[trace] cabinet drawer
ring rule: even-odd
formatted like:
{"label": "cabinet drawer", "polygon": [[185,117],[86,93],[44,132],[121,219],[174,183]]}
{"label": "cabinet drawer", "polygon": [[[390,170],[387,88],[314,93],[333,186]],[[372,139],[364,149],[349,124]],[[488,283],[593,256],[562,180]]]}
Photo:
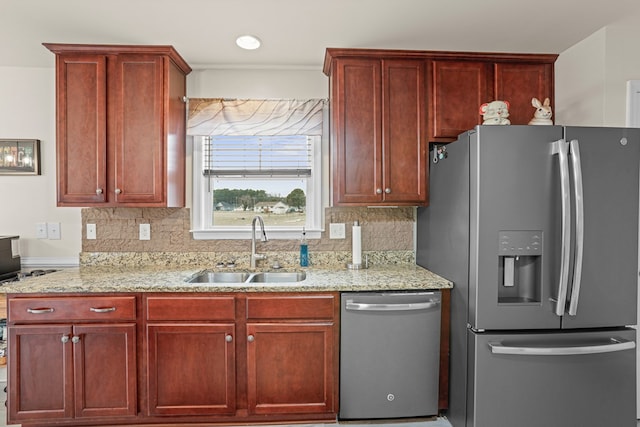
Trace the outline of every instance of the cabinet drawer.
{"label": "cabinet drawer", "polygon": [[21,322],[25,321],[32,322],[53,321],[57,320],[72,321],[81,320],[85,321],[116,320],[136,320],[136,296],[110,297],[99,297],[71,297],[49,298],[15,298],[9,300],[9,322]]}
{"label": "cabinet drawer", "polygon": [[247,319],[251,320],[260,319],[327,319],[332,320],[334,317],[335,304],[336,298],[332,295],[312,295],[308,296],[281,296],[247,297]]}
{"label": "cabinet drawer", "polygon": [[147,320],[168,320],[172,321],[187,320],[234,320],[235,316],[235,300],[233,296],[204,296],[200,297],[192,296],[150,296],[146,298],[146,316]]}

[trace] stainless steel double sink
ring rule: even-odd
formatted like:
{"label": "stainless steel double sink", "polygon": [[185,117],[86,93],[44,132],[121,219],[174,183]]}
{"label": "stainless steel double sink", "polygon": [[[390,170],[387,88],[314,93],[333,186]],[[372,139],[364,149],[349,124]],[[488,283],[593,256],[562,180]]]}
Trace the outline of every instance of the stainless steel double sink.
{"label": "stainless steel double sink", "polygon": [[291,283],[300,282],[306,279],[306,272],[254,272],[232,271],[225,272],[205,270],[195,274],[186,281],[189,283],[212,284],[229,284],[252,283]]}

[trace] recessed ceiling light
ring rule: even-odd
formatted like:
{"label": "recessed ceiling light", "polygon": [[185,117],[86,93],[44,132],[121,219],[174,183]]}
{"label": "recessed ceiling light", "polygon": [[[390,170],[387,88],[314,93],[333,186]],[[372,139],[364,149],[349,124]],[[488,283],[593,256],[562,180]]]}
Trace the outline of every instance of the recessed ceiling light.
{"label": "recessed ceiling light", "polygon": [[236,40],[236,44],[243,49],[252,50],[258,49],[260,47],[261,43],[260,39],[252,35],[241,35]]}

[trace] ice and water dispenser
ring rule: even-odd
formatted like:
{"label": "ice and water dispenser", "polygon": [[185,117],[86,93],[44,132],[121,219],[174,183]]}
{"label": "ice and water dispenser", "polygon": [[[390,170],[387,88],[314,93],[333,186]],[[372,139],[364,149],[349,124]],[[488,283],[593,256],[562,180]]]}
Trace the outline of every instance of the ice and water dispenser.
{"label": "ice and water dispenser", "polygon": [[542,260],[542,231],[499,231],[499,279],[498,304],[520,304],[537,303],[541,301],[542,272],[541,268]]}

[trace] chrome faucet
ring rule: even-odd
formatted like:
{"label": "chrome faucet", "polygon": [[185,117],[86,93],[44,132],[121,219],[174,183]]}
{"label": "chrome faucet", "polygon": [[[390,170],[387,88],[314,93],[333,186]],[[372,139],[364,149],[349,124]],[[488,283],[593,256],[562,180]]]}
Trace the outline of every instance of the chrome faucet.
{"label": "chrome faucet", "polygon": [[251,255],[250,264],[251,268],[256,268],[257,260],[261,260],[266,259],[266,254],[258,254],[256,251],[256,221],[258,221],[260,226],[261,234],[262,234],[261,239],[262,242],[267,242],[268,240],[266,234],[262,217],[258,215],[253,218],[252,223],[251,246]]}

